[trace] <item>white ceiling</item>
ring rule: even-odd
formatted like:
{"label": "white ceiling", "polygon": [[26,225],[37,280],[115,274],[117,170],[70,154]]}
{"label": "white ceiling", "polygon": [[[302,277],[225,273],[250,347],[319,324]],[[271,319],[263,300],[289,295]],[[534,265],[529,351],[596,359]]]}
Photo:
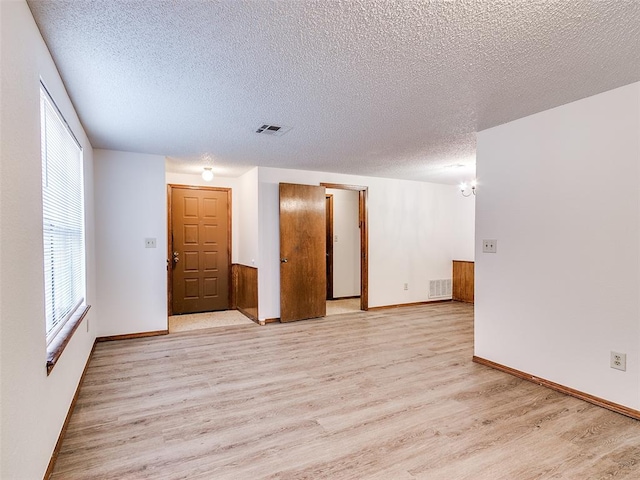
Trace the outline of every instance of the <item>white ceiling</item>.
{"label": "white ceiling", "polygon": [[[326,171],[452,183],[473,175],[475,168],[475,132],[524,116],[640,80],[640,0],[277,0],[170,0],[32,0],[28,2],[94,147],[169,156],[169,170],[187,172],[213,162],[221,175],[233,175],[255,165]],[[264,122],[293,128],[281,138],[254,133]]]}

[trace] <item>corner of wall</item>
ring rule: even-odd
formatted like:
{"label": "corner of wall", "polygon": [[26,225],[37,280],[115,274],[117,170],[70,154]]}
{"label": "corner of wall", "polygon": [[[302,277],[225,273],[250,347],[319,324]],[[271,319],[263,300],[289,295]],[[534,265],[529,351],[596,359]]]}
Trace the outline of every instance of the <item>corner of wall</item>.
{"label": "corner of wall", "polygon": [[[498,239],[497,253],[479,253],[476,259],[475,350],[477,356],[636,410],[640,409],[640,306],[638,299],[640,284],[640,194],[637,186],[640,179],[640,83],[634,83],[483,131],[478,134],[478,177],[482,179],[477,198],[477,239]],[[627,371],[623,373],[609,367],[611,351],[628,353]]]}

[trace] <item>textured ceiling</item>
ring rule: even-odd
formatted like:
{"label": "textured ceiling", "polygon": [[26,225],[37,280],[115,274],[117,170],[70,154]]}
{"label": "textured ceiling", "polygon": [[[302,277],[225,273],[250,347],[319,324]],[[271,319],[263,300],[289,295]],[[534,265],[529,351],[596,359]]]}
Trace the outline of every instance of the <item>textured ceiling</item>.
{"label": "textured ceiling", "polygon": [[[451,183],[474,174],[476,131],[640,80],[640,0],[282,0],[165,1],[155,0],[30,0],[29,5],[94,147],[167,155],[170,170],[186,172],[212,162],[229,175],[255,165],[339,172]],[[293,128],[281,137],[254,133],[264,122]]]}

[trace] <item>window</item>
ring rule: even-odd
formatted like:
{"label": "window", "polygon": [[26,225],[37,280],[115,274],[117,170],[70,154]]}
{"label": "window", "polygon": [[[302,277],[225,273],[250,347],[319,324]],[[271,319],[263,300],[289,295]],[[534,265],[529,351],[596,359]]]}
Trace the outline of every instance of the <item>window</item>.
{"label": "window", "polygon": [[42,84],[40,94],[43,213],[44,266],[45,288],[46,329],[47,345],[49,345],[78,308],[84,303],[85,291],[84,205],[82,149],[46,89]]}

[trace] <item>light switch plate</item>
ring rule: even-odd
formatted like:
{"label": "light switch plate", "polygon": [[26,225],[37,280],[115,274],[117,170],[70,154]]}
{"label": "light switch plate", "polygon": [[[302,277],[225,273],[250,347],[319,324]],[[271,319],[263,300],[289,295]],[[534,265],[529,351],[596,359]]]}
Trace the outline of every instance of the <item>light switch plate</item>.
{"label": "light switch plate", "polygon": [[145,248],[156,248],[156,238],[145,238]]}

